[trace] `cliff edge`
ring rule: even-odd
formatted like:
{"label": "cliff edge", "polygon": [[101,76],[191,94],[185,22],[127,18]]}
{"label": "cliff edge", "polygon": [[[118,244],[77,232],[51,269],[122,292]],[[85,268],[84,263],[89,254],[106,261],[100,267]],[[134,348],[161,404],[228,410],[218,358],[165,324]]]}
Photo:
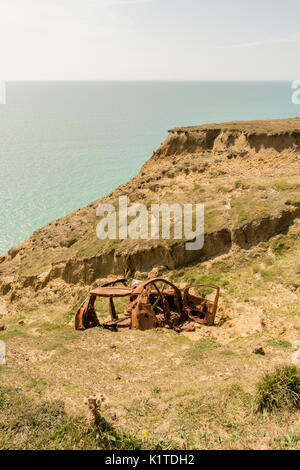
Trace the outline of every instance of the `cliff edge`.
{"label": "cliff edge", "polygon": [[[89,286],[101,279],[111,275],[134,276],[136,272],[149,272],[158,266],[168,269],[174,269],[223,255],[234,249],[249,249],[288,229],[300,215],[300,118],[286,120],[237,122],[177,128],[170,131],[164,143],[158,148],[133,179],[116,189],[106,197],[87,206],[34,232],[32,236],[0,258],[0,294],[7,305],[17,304],[26,296],[36,295],[57,281],[62,281],[57,288],[58,295],[63,286],[85,285]],[[184,248],[184,241],[145,240],[101,241],[96,236],[96,208],[101,201],[117,204],[120,195],[127,195],[131,203],[141,202],[147,205],[157,202],[171,203],[205,203],[205,242],[202,250],[187,252]]]}

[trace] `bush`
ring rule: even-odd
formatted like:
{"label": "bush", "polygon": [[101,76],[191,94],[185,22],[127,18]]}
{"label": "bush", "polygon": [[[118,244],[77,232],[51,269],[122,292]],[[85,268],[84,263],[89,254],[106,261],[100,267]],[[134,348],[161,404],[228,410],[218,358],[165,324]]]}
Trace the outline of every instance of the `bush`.
{"label": "bush", "polygon": [[267,373],[258,384],[257,386],[256,407],[258,412],[264,412],[262,411],[272,412],[276,410],[284,408],[295,409],[300,409],[300,371],[297,367],[287,366],[278,366],[273,373]]}
{"label": "bush", "polygon": [[235,187],[236,189],[240,189],[245,190],[250,188],[250,185],[248,184],[242,180],[237,180],[235,183]]}

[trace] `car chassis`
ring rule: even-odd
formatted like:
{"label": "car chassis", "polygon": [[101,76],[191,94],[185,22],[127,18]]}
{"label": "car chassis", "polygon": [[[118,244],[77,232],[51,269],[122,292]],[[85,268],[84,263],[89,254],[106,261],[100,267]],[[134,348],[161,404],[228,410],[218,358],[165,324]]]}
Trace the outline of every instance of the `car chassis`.
{"label": "car chassis", "polygon": [[[190,322],[213,326],[215,320],[218,304],[220,290],[218,286],[207,284],[199,284],[191,285],[181,289],[166,279],[160,278],[155,278],[143,282],[139,282],[130,287],[125,279],[119,279],[92,290],[79,308],[75,318],[75,329],[80,331],[95,327],[99,327],[117,331],[122,328],[144,331],[155,328],[164,328],[173,329],[179,332]],[[100,324],[95,309],[95,301],[97,297],[109,298],[109,306],[110,320]],[[123,317],[119,318],[115,310],[114,299],[118,297],[129,297],[128,302],[125,308]],[[192,294],[191,289],[200,287],[216,290],[214,300]],[[157,285],[163,284],[162,288]]]}

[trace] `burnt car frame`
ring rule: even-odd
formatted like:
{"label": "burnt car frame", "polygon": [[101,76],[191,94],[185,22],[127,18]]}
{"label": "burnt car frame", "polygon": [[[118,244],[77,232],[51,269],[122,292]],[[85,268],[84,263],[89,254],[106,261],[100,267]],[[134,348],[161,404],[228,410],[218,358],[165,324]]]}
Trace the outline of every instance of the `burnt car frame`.
{"label": "burnt car frame", "polygon": [[[160,278],[154,278],[129,287],[126,279],[119,279],[92,290],[79,308],[75,318],[75,330],[84,330],[94,327],[100,327],[115,330],[126,328],[142,331],[161,327],[174,329],[180,332],[183,325],[188,322],[193,322],[208,325],[213,325],[215,320],[218,305],[220,290],[218,286],[207,284],[196,284],[180,289],[174,284],[166,279]],[[109,306],[110,320],[100,324],[95,309],[95,302],[97,297],[108,298]],[[114,298],[129,297],[122,319],[117,315],[114,303]],[[210,300],[202,296],[196,295],[190,291],[198,288],[210,289],[215,290],[214,300]]]}

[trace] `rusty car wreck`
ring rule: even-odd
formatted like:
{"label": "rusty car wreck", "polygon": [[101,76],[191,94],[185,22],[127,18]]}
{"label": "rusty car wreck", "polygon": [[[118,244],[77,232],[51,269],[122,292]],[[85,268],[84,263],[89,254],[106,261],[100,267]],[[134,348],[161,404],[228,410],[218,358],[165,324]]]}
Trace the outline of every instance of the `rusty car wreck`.
{"label": "rusty car wreck", "polygon": [[[155,278],[143,282],[139,282],[130,287],[125,279],[120,279],[103,285],[90,291],[88,296],[79,308],[75,318],[75,330],[84,330],[95,327],[105,328],[114,331],[123,328],[143,331],[155,328],[164,328],[173,329],[179,332],[185,329],[190,322],[208,325],[214,324],[218,304],[220,288],[214,285],[196,284],[180,289],[168,280],[161,278]],[[110,320],[100,323],[95,310],[95,302],[97,297],[108,298],[109,305]],[[115,309],[114,298],[129,298],[122,317],[120,319]],[[213,301],[203,296],[196,295],[193,291],[199,288],[209,289],[216,292]]]}

